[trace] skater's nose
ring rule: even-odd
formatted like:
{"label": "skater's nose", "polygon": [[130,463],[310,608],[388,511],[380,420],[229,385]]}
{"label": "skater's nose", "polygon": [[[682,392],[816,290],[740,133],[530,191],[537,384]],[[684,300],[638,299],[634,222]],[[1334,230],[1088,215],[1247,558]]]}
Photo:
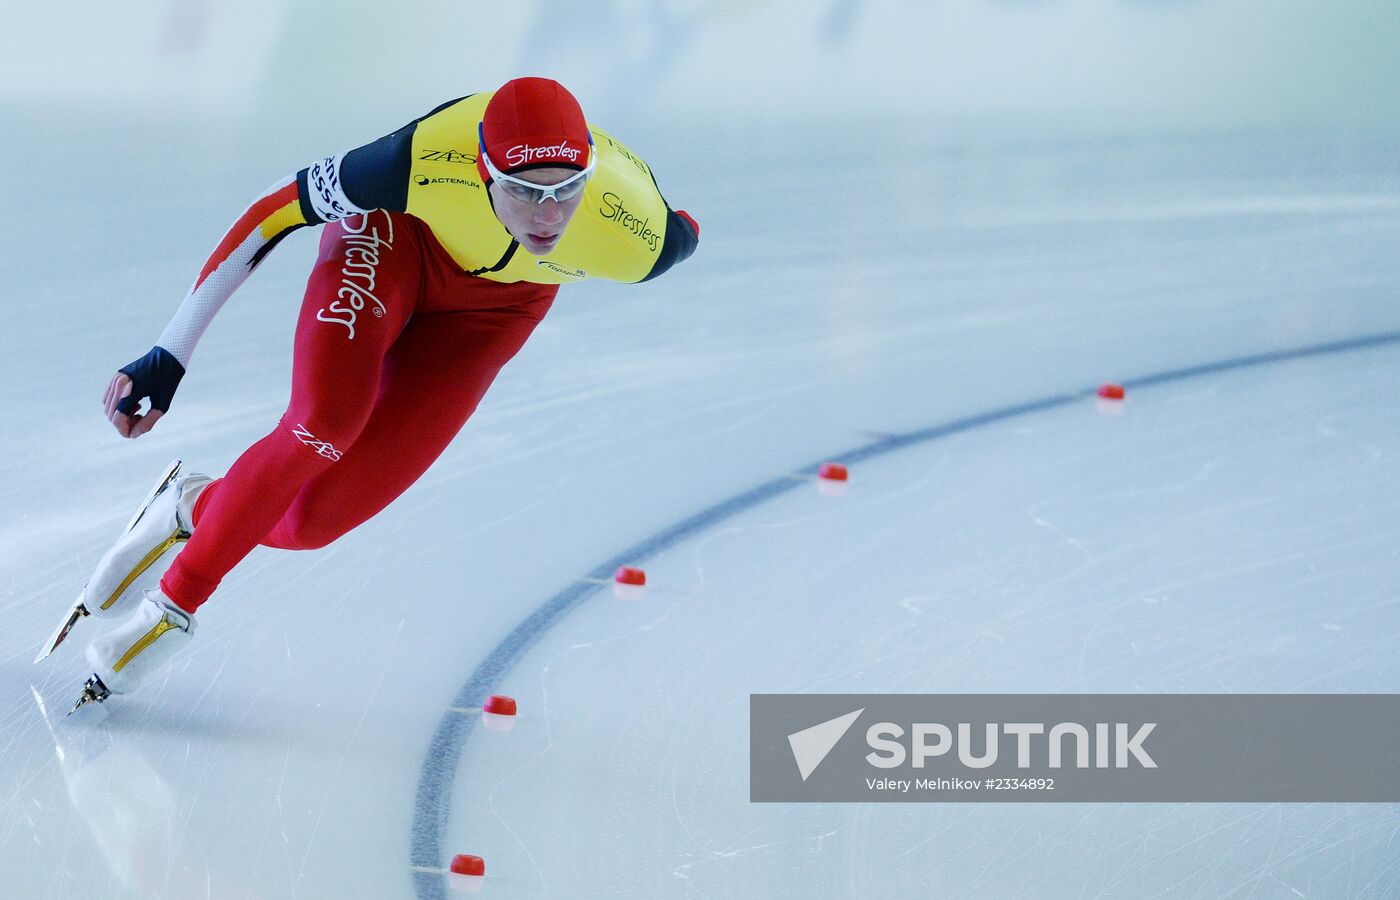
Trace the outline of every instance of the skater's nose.
{"label": "skater's nose", "polygon": [[564,212],[560,204],[554,198],[550,198],[541,203],[536,205],[533,218],[536,224],[549,226],[561,224],[564,219]]}

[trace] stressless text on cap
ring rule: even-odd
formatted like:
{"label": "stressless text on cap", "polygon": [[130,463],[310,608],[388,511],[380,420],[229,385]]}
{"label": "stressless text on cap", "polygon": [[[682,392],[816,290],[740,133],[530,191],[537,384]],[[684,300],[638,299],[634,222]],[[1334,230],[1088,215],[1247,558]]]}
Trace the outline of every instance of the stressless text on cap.
{"label": "stressless text on cap", "polygon": [[506,153],[506,162],[508,166],[513,167],[528,164],[532,162],[558,159],[562,158],[572,162],[577,162],[582,150],[564,143],[554,145],[539,147],[523,144],[510,148]]}

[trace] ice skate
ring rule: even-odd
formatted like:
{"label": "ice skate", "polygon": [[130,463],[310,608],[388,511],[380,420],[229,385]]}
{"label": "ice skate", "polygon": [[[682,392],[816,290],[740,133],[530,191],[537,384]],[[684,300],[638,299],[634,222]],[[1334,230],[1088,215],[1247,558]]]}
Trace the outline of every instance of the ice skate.
{"label": "ice skate", "polygon": [[134,691],[154,672],[163,667],[188,644],[195,626],[194,616],[181,610],[159,590],[155,589],[146,593],[128,620],[90,643],[86,654],[93,671],[70,715],[89,703],[101,703],[113,694],[125,694]]}
{"label": "ice skate", "polygon": [[195,500],[212,479],[200,474],[180,475],[181,460],[174,460],[128,523],[121,536],[103,557],[69,612],[36,657],[35,662],[42,660],[61,644],[78,621],[87,616],[115,616],[129,612],[142,595],[156,586],[183,544],[193,534],[192,513]]}

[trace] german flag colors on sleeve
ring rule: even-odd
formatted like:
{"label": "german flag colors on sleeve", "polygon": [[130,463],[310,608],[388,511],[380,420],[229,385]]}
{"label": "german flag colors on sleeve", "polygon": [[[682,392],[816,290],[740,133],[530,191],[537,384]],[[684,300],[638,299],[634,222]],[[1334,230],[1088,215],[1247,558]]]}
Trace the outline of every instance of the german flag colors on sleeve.
{"label": "german flag colors on sleeve", "polygon": [[196,345],[219,310],[262,260],[280,241],[297,228],[364,212],[350,203],[339,186],[336,175],[341,154],[321,161],[275,184],[249,206],[224,236],[201,270],[197,278],[157,342],[187,368]]}

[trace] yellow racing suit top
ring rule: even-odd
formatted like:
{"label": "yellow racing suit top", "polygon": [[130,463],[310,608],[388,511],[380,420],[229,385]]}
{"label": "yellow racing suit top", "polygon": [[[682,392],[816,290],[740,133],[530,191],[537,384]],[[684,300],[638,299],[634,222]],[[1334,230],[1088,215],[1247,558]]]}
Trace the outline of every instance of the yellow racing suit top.
{"label": "yellow racing suit top", "polygon": [[693,253],[698,241],[698,226],[687,213],[673,211],[664,200],[648,165],[605,131],[589,124],[598,161],[579,206],[558,244],[543,258],[524,252],[494,214],[491,198],[477,167],[477,135],[490,92],[453,100],[376,141],[318,161],[272,186],[245,211],[210,257],[152,352],[164,349],[185,369],[199,338],[224,302],[280,240],[297,228],[329,222],[377,209],[408,213],[423,221],[466,274],[497,281],[563,284],[594,277],[631,283],[656,277]]}

